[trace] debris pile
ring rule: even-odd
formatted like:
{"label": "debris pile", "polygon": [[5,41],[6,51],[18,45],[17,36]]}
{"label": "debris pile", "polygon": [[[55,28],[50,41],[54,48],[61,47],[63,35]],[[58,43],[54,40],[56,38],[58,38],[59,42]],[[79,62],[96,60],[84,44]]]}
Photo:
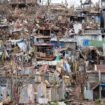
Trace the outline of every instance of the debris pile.
{"label": "debris pile", "polygon": [[[19,0],[10,0],[7,6],[7,9],[0,9],[3,12],[0,15],[0,98],[1,104],[17,104],[21,105],[21,104],[25,105],[27,104],[32,105],[36,103],[46,105],[50,104],[51,105],[65,105],[69,103],[75,105],[79,105],[79,103],[85,105],[85,101],[81,102],[79,101],[84,98],[84,99],[92,101],[96,99],[105,97],[104,92],[105,81],[104,78],[105,50],[104,52],[105,47],[104,34],[102,32],[100,24],[101,22],[100,10],[94,9],[91,5],[90,10],[86,11],[88,7],[85,7],[85,4],[83,4],[83,8],[76,8],[72,7],[68,8],[63,4],[39,5],[35,0],[30,1],[26,0],[19,2]],[[4,6],[1,3],[0,7]],[[91,105],[91,103],[88,104]]]}

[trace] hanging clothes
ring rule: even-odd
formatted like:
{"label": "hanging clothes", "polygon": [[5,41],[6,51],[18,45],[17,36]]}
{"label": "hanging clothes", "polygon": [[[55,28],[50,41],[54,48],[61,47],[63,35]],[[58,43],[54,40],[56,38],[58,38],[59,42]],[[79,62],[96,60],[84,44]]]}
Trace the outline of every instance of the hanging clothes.
{"label": "hanging clothes", "polygon": [[70,66],[66,60],[64,63],[64,71],[70,73],[71,72],[70,67]]}
{"label": "hanging clothes", "polygon": [[56,56],[55,61],[60,61],[60,56]]}
{"label": "hanging clothes", "polygon": [[4,61],[6,57],[6,55],[5,51],[3,51],[2,56],[2,61]]}

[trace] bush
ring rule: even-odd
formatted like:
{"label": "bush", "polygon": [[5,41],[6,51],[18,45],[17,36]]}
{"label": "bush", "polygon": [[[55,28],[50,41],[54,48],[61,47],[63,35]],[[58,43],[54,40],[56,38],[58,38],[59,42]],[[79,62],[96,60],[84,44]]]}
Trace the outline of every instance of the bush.
{"label": "bush", "polygon": [[56,102],[51,102],[50,105],[58,105],[58,103]]}
{"label": "bush", "polygon": [[95,100],[95,104],[98,105],[102,104],[101,103],[101,101],[102,100],[99,99]]}

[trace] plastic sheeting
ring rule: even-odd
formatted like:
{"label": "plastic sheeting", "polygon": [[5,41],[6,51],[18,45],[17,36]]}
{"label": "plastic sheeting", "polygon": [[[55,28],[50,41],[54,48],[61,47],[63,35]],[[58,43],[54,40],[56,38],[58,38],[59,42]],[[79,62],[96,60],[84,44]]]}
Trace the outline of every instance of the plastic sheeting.
{"label": "plastic sheeting", "polygon": [[0,99],[5,99],[7,95],[7,87],[0,87]]}
{"label": "plastic sheeting", "polygon": [[58,102],[59,105],[67,105],[63,102]]}
{"label": "plastic sheeting", "polygon": [[2,87],[2,92],[3,98],[6,98],[7,94],[7,88],[6,87]]}
{"label": "plastic sheeting", "polygon": [[89,44],[89,40],[88,39],[84,39],[83,42],[83,46],[88,46]]}
{"label": "plastic sheeting", "polygon": [[74,25],[74,30],[77,35],[81,29],[82,31],[82,24],[78,23],[77,23],[75,24]]}
{"label": "plastic sheeting", "polygon": [[69,74],[71,72],[70,67],[70,66],[67,61],[66,63],[65,61],[64,66],[64,71],[68,72]]}
{"label": "plastic sheeting", "polygon": [[20,41],[18,42],[17,43],[17,44],[22,51],[26,52],[27,50],[27,46],[25,42],[24,41]]}
{"label": "plastic sheeting", "polygon": [[38,101],[39,104],[43,105],[47,105],[48,103],[48,99],[44,98],[39,98]]}

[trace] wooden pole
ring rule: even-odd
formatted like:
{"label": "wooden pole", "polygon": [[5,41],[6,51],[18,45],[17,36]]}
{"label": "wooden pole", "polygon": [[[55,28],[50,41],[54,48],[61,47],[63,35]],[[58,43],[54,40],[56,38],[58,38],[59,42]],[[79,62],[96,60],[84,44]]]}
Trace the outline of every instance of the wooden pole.
{"label": "wooden pole", "polygon": [[[101,100],[101,92],[102,88],[100,84],[99,85],[99,97]],[[99,83],[101,83],[101,72],[99,70]]]}

